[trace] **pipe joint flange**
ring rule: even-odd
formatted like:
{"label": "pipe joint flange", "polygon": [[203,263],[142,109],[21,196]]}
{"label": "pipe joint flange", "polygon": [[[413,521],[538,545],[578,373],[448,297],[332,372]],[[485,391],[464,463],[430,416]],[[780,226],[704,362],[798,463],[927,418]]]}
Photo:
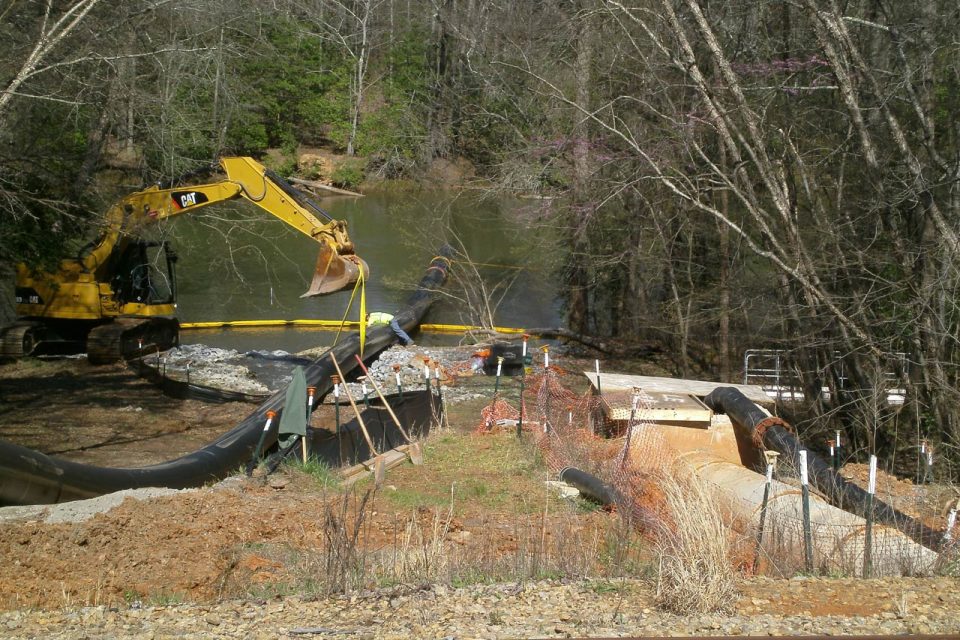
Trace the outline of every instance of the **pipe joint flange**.
{"label": "pipe joint flange", "polygon": [[763,438],[767,430],[771,427],[776,426],[780,426],[788,431],[792,432],[791,426],[784,420],[776,416],[769,416],[755,425],[753,432],[753,443],[758,448],[764,448]]}

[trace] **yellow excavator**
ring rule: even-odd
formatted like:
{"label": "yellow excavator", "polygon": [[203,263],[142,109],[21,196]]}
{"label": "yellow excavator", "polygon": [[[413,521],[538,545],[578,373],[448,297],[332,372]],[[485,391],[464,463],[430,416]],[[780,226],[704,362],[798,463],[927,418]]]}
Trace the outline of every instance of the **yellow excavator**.
{"label": "yellow excavator", "polygon": [[[166,242],[146,241],[137,236],[140,230],[159,221],[233,199],[246,199],[319,243],[319,253],[311,285],[303,297],[321,295],[347,288],[369,272],[366,263],[356,255],[344,221],[333,219],[302,192],[253,159],[246,157],[225,157],[204,173],[219,174],[202,184],[179,185],[184,180],[156,185],[124,197],[107,211],[100,238],[84,247],[76,258],[63,260],[55,272],[39,272],[22,264],[17,267],[15,294],[17,322],[0,330],[0,357],[17,358],[36,352],[87,352],[90,363],[101,364],[173,347],[179,343],[179,324],[176,318],[175,253]],[[200,179],[200,171],[188,175],[191,181]]]}

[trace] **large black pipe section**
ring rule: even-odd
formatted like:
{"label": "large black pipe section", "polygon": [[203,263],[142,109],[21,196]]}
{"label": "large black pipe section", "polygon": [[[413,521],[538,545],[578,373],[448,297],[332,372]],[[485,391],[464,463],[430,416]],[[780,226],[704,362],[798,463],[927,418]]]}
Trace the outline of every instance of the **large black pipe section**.
{"label": "large black pipe section", "polygon": [[[703,399],[705,403],[712,411],[729,415],[737,433],[737,438],[752,442],[754,446],[761,447],[778,452],[799,469],[799,451],[806,448],[783,420],[770,416],[734,387],[718,387]],[[868,492],[843,478],[818,456],[807,449],[807,465],[809,478],[814,487],[824,494],[831,504],[866,518],[868,509]],[[874,497],[872,511],[874,520],[894,527],[919,544],[938,552],[942,549],[944,544],[942,534]]]}
{"label": "large black pipe section", "polygon": [[[199,486],[228,476],[250,458],[265,423],[267,410],[278,414],[264,446],[271,447],[276,441],[276,430],[287,392],[284,387],[268,399],[237,426],[213,442],[196,451],[171,461],[141,468],[115,468],[94,466],[64,460],[6,442],[0,442],[0,505],[48,504],[93,497],[125,489],[148,487],[185,488]],[[416,291],[408,299],[406,307],[395,315],[409,331],[420,322],[432,302],[434,293],[444,282],[452,250],[446,247],[432,260]],[[331,376],[335,371],[327,353],[304,369],[308,385],[317,387],[316,404],[332,389]],[[359,335],[353,334],[331,350],[345,375],[354,369],[357,363],[353,355],[360,352]],[[389,347],[397,338],[389,327],[378,327],[368,332],[363,356],[369,357]]]}
{"label": "large black pipe section", "polygon": [[572,467],[564,467],[558,475],[560,480],[578,489],[582,496],[605,507],[611,507],[619,509],[627,516],[629,523],[648,535],[656,535],[660,533],[664,524],[663,519],[655,512],[639,504],[599,478],[582,470]]}
{"label": "large black pipe section", "polygon": [[603,506],[613,506],[624,503],[622,497],[618,491],[595,476],[573,467],[566,467],[559,472],[559,480],[577,488],[583,496]]}

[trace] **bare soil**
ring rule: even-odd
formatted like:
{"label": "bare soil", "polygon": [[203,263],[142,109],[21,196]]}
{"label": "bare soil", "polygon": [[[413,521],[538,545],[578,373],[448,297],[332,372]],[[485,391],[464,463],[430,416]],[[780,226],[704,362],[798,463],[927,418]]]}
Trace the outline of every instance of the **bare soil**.
{"label": "bare soil", "polygon": [[[210,602],[230,598],[267,598],[310,590],[308,577],[326,572],[332,516],[343,530],[356,523],[357,507],[371,485],[362,482],[352,494],[325,483],[326,476],[289,467],[275,478],[235,479],[219,485],[141,501],[131,499],[82,523],[46,524],[38,517],[0,524],[0,609],[129,603]],[[510,574],[503,562],[543,561],[546,556],[567,558],[567,568],[544,562],[540,577],[550,577],[552,571],[586,574],[616,551],[608,542],[618,526],[618,515],[562,499],[543,484],[547,477],[532,449],[509,435],[472,436],[484,399],[453,406],[450,429],[433,435],[426,445],[426,466],[405,465],[389,471],[386,486],[373,494],[358,536],[365,557],[384,566],[397,563],[397,549],[427,553],[432,535],[448,546],[448,562],[459,563],[459,577],[470,578],[464,568],[471,564],[492,575]],[[240,403],[215,405],[167,398],[122,366],[90,367],[85,360],[33,361],[0,365],[0,437],[51,454],[102,466],[137,466],[155,463],[198,449],[242,420],[254,407]],[[899,601],[931,602],[943,608],[960,607],[957,580],[846,581],[834,588],[823,581],[753,579],[743,581],[737,612],[746,615],[864,616],[883,611],[896,615]],[[617,562],[639,568],[649,559],[634,543]],[[914,491],[908,483],[888,481],[884,488]]]}
{"label": "bare soil", "polygon": [[31,359],[0,365],[0,438],[49,454],[88,464],[136,467],[157,463],[191,452],[210,442],[251,413],[254,407],[244,403],[210,404],[194,400],[183,401],[163,396],[153,385],[137,376],[123,364],[92,366],[84,358],[43,360]]}
{"label": "bare soil", "polygon": [[[85,522],[48,524],[36,513],[24,521],[0,523],[0,608],[43,607],[172,599],[198,601],[287,591],[304,583],[303,562],[313,562],[329,531],[320,525],[347,500],[351,519],[371,483],[362,483],[347,496],[303,471],[290,467],[277,476],[232,480],[217,486],[139,501],[129,498],[120,505]],[[191,452],[233,427],[254,409],[249,403],[208,404],[167,398],[122,365],[94,368],[81,359],[24,361],[0,366],[0,438],[59,457],[102,466],[144,466]],[[571,525],[568,505],[544,486],[532,452],[512,438],[486,438],[469,434],[483,401],[473,400],[454,409],[466,420],[454,419],[462,428],[435,435],[426,447],[428,466],[405,466],[389,471],[388,487],[372,494],[359,540],[365,552],[376,554],[394,546],[416,520],[417,530],[428,534],[440,525],[442,537],[464,551],[462,556],[478,557],[490,551],[508,552],[530,541],[536,528],[547,540],[560,532],[604,526],[607,514],[589,514]],[[333,420],[331,407],[320,408],[314,425]]]}

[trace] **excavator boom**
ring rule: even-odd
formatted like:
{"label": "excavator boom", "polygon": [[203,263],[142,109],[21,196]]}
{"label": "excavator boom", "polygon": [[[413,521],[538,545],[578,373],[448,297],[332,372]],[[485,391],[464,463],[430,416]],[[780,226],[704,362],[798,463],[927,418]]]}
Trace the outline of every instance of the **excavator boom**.
{"label": "excavator boom", "polygon": [[[250,202],[316,241],[320,245],[315,269],[310,286],[302,297],[322,295],[338,291],[350,286],[358,280],[361,270],[368,274],[367,264],[356,255],[344,221],[334,219],[308,197],[274,172],[250,157],[224,157],[219,162],[227,180],[192,186],[163,188],[155,187],[129,195],[118,204],[120,209],[133,212],[133,218],[127,225],[143,225],[239,197]],[[104,248],[99,252],[108,254],[116,240],[111,239],[100,245]],[[125,218],[114,211],[112,227],[118,227],[116,220]],[[98,262],[106,256],[97,256],[96,248],[90,255]]]}
{"label": "excavator boom", "polygon": [[[328,294],[348,287],[358,281],[361,271],[367,276],[369,270],[365,262],[356,255],[354,246],[348,235],[345,222],[334,219],[309,198],[278,175],[249,158],[224,158],[221,163],[229,178],[244,186],[244,196],[321,243],[311,284],[302,297],[309,297]],[[263,185],[263,192],[250,192],[251,187],[255,189],[258,181]],[[318,216],[326,221],[321,222]]]}

